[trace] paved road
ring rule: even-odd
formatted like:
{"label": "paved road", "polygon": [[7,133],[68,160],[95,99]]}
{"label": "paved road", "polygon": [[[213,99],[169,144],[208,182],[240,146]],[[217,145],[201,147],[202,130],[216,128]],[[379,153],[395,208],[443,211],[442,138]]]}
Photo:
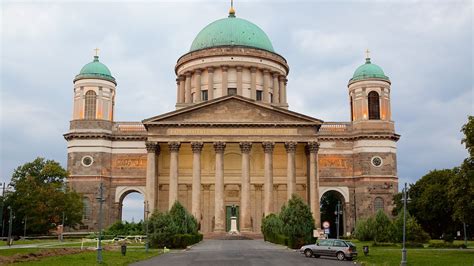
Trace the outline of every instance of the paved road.
{"label": "paved road", "polygon": [[134,266],[165,265],[181,266],[182,265],[205,266],[227,266],[248,265],[255,266],[259,265],[286,266],[294,266],[335,265],[354,265],[354,262],[344,261],[338,261],[332,258],[307,258],[303,255],[293,250],[289,250],[285,247],[265,242],[262,240],[205,240],[189,249],[190,250],[173,252],[158,256],[152,259],[132,264]]}

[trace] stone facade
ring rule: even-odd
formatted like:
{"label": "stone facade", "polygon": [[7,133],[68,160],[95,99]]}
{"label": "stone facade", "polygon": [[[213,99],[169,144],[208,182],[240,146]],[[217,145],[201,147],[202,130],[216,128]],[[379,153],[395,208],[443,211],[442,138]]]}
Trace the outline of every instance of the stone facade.
{"label": "stone facade", "polygon": [[[122,200],[131,192],[143,193],[148,211],[167,211],[177,199],[198,219],[202,233],[226,232],[227,208],[233,205],[239,206],[239,227],[241,231],[260,232],[262,217],[279,211],[292,195],[296,194],[309,204],[316,222],[315,228],[321,228],[320,202],[325,193],[332,191],[339,195],[344,213],[344,232],[351,232],[357,220],[375,213],[376,209],[382,209],[389,215],[393,206],[392,198],[398,187],[396,152],[396,141],[400,138],[395,132],[390,109],[390,81],[369,78],[350,82],[348,86],[351,103],[351,122],[327,122],[288,110],[287,95],[287,77],[289,70],[286,60],[278,54],[249,47],[233,47],[229,46],[200,50],[185,54],[177,62],[176,110],[137,122],[114,122],[115,83],[102,80],[76,79],[74,87],[74,112],[69,132],[64,135],[68,143],[68,166],[70,187],[83,194],[86,206],[82,230],[93,230],[97,228],[98,203],[96,199],[99,183],[105,186],[104,222],[107,226],[121,219]],[[368,94],[374,90],[379,94],[378,119],[369,119]],[[87,92],[92,90],[96,93],[95,118],[83,116],[88,104],[84,99]]]}

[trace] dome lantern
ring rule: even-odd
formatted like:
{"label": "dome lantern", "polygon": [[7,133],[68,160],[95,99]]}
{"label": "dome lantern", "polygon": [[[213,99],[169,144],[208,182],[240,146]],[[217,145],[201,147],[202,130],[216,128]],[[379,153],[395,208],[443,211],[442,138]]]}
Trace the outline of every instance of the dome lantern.
{"label": "dome lantern", "polygon": [[365,64],[362,65],[357,68],[354,73],[352,78],[350,79],[349,83],[369,79],[377,79],[384,80],[390,82],[389,77],[385,75],[383,69],[379,66],[375,64],[371,63],[371,59],[369,55],[369,51],[367,49],[366,53],[367,53],[365,61]]}
{"label": "dome lantern", "polygon": [[112,75],[108,67],[104,64],[99,61],[99,57],[97,54],[97,50],[95,55],[93,61],[83,66],[79,74],[75,76],[74,82],[81,79],[100,79],[109,81],[115,84],[116,84],[116,80],[115,79]]}

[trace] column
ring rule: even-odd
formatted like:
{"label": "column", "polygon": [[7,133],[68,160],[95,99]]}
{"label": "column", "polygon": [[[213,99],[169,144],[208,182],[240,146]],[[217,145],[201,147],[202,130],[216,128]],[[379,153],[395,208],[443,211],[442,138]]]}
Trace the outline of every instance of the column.
{"label": "column", "polygon": [[243,68],[242,66],[238,66],[236,67],[237,77],[237,95],[243,96],[242,89],[242,72]]}
{"label": "column", "polygon": [[224,151],[226,146],[225,142],[215,142],[214,147],[216,155],[215,162],[216,160],[215,175],[215,211],[214,218],[215,216],[215,221],[214,232],[225,232],[225,215],[224,192]]}
{"label": "column", "polygon": [[222,83],[221,81],[222,87],[222,96],[226,96],[228,93],[228,66],[224,65],[222,67],[221,65],[222,75]]}
{"label": "column", "polygon": [[279,83],[278,79],[279,75],[277,72],[274,72],[273,75],[273,103],[278,104],[280,103],[280,90]]}
{"label": "column", "polygon": [[263,72],[263,102],[268,103],[270,102],[269,87],[269,71],[266,69],[264,69]]}
{"label": "column", "polygon": [[279,78],[280,97],[280,103],[282,104],[286,104],[286,95],[285,81],[285,77],[284,75],[280,75]]}
{"label": "column", "polygon": [[191,142],[191,146],[193,154],[193,165],[192,188],[192,213],[198,222],[199,223],[201,219],[201,153],[203,146],[203,142]]}
{"label": "column", "polygon": [[198,103],[202,101],[201,92],[201,71],[202,70],[198,69],[194,71],[195,79],[195,102]]}
{"label": "column", "polygon": [[273,156],[274,142],[263,142],[262,144],[264,151],[264,183],[264,215],[266,216],[273,212],[273,202],[272,198],[273,190]]}
{"label": "column", "polygon": [[296,174],[295,167],[296,169],[295,160],[295,153],[297,145],[297,142],[285,142],[285,147],[287,154],[287,199],[289,200],[296,191]]}
{"label": "column", "polygon": [[146,184],[146,190],[145,201],[148,202],[149,210],[152,212],[157,209],[158,195],[158,186],[157,169],[158,169],[156,161],[157,156],[159,156],[160,152],[160,146],[155,142],[150,142],[146,141],[147,157],[147,161]]}
{"label": "column", "polygon": [[180,142],[170,142],[168,143],[170,154],[170,167],[169,188],[169,210],[178,199],[178,169],[179,165],[178,156],[180,146]]}
{"label": "column", "polygon": [[184,103],[185,101],[185,76],[181,75],[178,77],[179,81],[179,103]]}
{"label": "column", "polygon": [[252,231],[251,216],[250,193],[250,153],[252,146],[252,142],[241,142],[240,147],[242,155],[242,165],[241,188],[241,193],[240,216],[240,231]]}
{"label": "column", "polygon": [[185,83],[185,103],[192,103],[191,86],[191,72],[186,72],[185,75],[186,76]]}
{"label": "column", "polygon": [[310,205],[314,220],[315,220],[315,228],[321,228],[320,215],[320,210],[319,187],[319,182],[318,163],[318,159],[319,143],[315,142],[308,142],[308,147],[310,158]]}
{"label": "column", "polygon": [[256,67],[252,67],[250,68],[251,74],[251,99],[257,100],[256,99],[256,79],[257,69]]}
{"label": "column", "polygon": [[209,67],[207,68],[208,74],[208,100],[212,100],[214,97],[213,92],[214,94],[214,76],[213,78],[214,69],[213,67]]}

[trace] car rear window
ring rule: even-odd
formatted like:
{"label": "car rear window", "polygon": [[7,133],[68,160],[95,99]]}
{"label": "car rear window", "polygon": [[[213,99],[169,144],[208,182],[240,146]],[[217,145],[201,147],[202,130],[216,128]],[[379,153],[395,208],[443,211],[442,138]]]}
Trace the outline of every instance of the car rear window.
{"label": "car rear window", "polygon": [[334,242],[334,246],[339,247],[347,247],[347,246],[344,241],[336,240]]}

